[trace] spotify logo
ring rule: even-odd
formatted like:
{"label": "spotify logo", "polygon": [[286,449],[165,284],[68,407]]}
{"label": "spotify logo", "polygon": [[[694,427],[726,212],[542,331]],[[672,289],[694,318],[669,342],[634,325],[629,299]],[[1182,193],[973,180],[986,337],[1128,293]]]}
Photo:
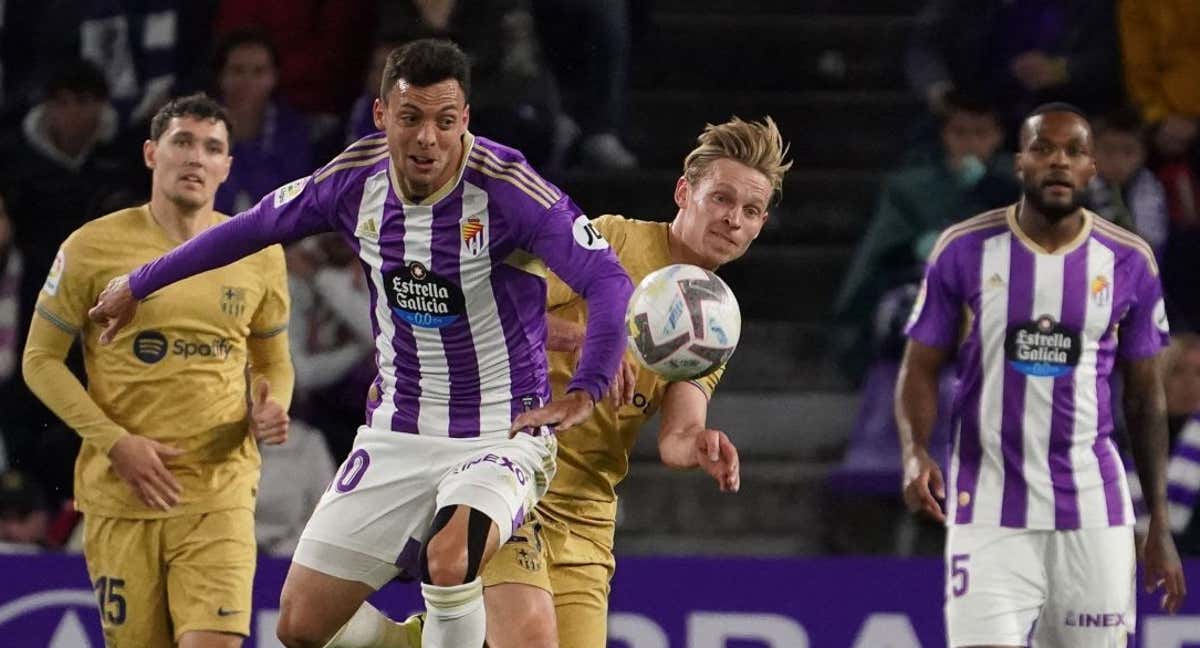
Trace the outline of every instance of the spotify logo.
{"label": "spotify logo", "polygon": [[138,359],[147,364],[153,364],[163,359],[167,353],[168,343],[167,338],[157,331],[150,330],[141,332],[136,336],[133,342],[133,353]]}

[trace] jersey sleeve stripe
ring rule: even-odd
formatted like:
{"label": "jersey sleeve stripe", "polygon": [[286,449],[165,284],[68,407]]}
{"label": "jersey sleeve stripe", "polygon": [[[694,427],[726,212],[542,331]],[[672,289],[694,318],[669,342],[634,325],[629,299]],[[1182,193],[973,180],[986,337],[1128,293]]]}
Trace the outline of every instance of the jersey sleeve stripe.
{"label": "jersey sleeve stripe", "polygon": [[1145,240],[1133,233],[1098,216],[1094,217],[1095,226],[1101,233],[1119,242],[1135,249],[1143,255],[1151,272],[1156,277],[1160,272],[1152,249]]}
{"label": "jersey sleeve stripe", "polygon": [[56,327],[71,335],[78,335],[79,329],[41,305],[37,305],[35,311]]}
{"label": "jersey sleeve stripe", "polygon": [[382,152],[370,158],[347,161],[335,164],[331,164],[317,174],[314,178],[314,184],[319,183],[331,175],[339,171],[346,169],[372,165],[388,157],[388,153],[385,148]]}
{"label": "jersey sleeve stripe", "polygon": [[263,331],[251,331],[249,336],[256,338],[263,339],[276,336],[282,333],[288,329],[288,326],[285,324],[274,328]]}
{"label": "jersey sleeve stripe", "polygon": [[529,196],[539,204],[548,209],[553,203],[540,194],[530,189],[519,180],[511,175],[495,171],[472,159],[467,162],[468,167],[494,178],[508,182]]}
{"label": "jersey sleeve stripe", "polygon": [[381,144],[386,144],[386,133],[381,132],[367,136],[355,142],[346,148],[346,152],[352,151],[357,149],[361,149],[375,147]]}
{"label": "jersey sleeve stripe", "polygon": [[557,201],[562,195],[524,163],[508,162],[502,160],[491,151],[482,147],[474,147],[471,153],[477,155],[480,161],[484,161],[494,168],[516,174],[527,182],[532,188],[539,189],[552,203]]}
{"label": "jersey sleeve stripe", "polygon": [[516,167],[499,162],[492,158],[487,157],[483,152],[476,152],[480,149],[473,149],[469,159],[477,164],[481,165],[512,178],[515,183],[520,183],[527,191],[536,193],[548,202],[553,203],[556,199],[552,194],[540,189],[526,178],[518,173]]}
{"label": "jersey sleeve stripe", "polygon": [[993,211],[975,217],[946,229],[939,238],[929,256],[929,263],[935,262],[940,255],[949,244],[958,238],[969,233],[996,226],[1002,224],[1004,220],[1004,211]]}

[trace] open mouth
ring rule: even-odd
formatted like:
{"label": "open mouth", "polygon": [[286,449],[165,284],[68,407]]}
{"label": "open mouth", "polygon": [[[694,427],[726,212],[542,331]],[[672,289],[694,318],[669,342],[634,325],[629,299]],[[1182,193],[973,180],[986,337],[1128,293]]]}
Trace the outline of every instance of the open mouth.
{"label": "open mouth", "polygon": [[1063,179],[1055,178],[1043,181],[1042,186],[1044,188],[1074,190],[1074,185],[1069,180]]}
{"label": "open mouth", "polygon": [[434,158],[415,155],[410,155],[409,158],[410,162],[420,170],[430,170],[435,162]]}
{"label": "open mouth", "polygon": [[193,174],[189,173],[181,176],[181,180],[188,182],[194,183],[198,185],[203,185],[204,181],[202,177],[197,174]]}

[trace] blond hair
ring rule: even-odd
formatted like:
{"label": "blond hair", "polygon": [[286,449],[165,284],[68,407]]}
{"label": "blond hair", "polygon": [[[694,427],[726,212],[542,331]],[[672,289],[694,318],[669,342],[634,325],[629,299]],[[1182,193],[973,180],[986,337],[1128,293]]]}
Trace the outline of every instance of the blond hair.
{"label": "blond hair", "polygon": [[777,203],[782,194],[783,177],[793,164],[791,160],[784,161],[791,145],[785,144],[774,120],[769,115],[760,122],[746,122],[735,116],[728,121],[718,125],[708,124],[697,138],[698,146],[686,156],[683,166],[683,174],[688,183],[694,185],[705,175],[714,161],[724,158],[732,159],[760,172],[770,181],[773,192],[773,203]]}

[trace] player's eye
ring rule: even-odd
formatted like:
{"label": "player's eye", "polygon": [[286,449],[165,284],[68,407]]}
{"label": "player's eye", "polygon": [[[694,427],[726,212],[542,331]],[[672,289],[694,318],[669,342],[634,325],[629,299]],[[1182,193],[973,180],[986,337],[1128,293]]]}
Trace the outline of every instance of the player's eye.
{"label": "player's eye", "polygon": [[456,120],[451,117],[445,117],[440,120],[439,124],[441,128],[445,129],[449,129],[453,127]]}
{"label": "player's eye", "polygon": [[401,115],[400,120],[402,124],[410,126],[415,124],[417,120],[415,115],[409,114],[404,114],[406,115]]}

